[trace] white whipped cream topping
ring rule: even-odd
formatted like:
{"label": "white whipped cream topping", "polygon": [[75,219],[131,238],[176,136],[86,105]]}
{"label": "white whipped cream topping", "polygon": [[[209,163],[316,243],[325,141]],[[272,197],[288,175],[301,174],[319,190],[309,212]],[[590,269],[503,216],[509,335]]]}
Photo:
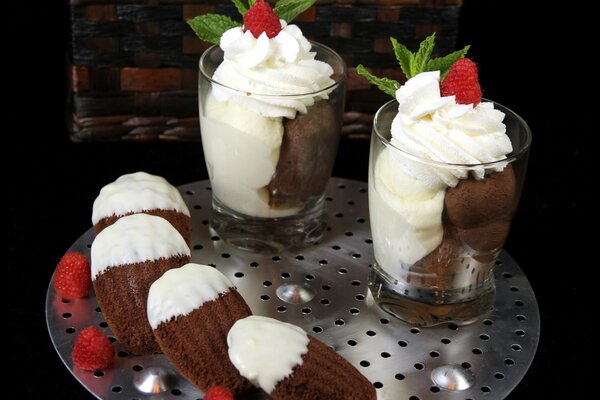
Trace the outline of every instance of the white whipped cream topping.
{"label": "white whipped cream topping", "polygon": [[[504,159],[512,150],[512,146],[503,123],[504,113],[494,108],[492,103],[482,102],[475,107],[471,104],[457,104],[454,96],[441,97],[439,85],[440,76],[439,70],[419,74],[409,80],[395,92],[399,103],[398,114],[393,120],[391,130],[392,135],[391,144],[414,156],[433,161],[452,164],[478,164],[494,162]],[[467,178],[470,171],[476,179],[483,179],[487,168],[483,166],[468,168],[433,166],[415,161],[399,152],[395,152],[395,158],[405,172],[432,188],[438,189],[456,186],[459,179]],[[495,171],[501,171],[507,163],[498,163],[488,169]]]}
{"label": "white whipped cream topping", "polygon": [[167,271],[150,286],[147,302],[147,316],[152,329],[156,329],[161,323],[169,321],[177,316],[189,314],[206,302],[217,299],[221,293],[225,293],[234,286],[226,276],[211,266],[192,263],[189,263],[179,268],[175,268]]}
{"label": "white whipped cream topping", "polygon": [[239,320],[233,325],[227,336],[229,358],[240,374],[268,393],[272,392],[278,383],[292,373],[294,366],[302,364],[302,355],[308,351],[309,338],[305,331],[298,326],[276,320],[271,318],[259,316],[250,316]]}
{"label": "white whipped cream topping", "polygon": [[[224,52],[224,59],[213,75],[213,79],[222,85],[245,92],[243,95],[219,85],[213,85],[214,96],[220,101],[230,100],[244,107],[251,109],[264,116],[273,118],[282,117],[293,119],[297,112],[306,113],[308,107],[315,103],[316,99],[328,99],[327,92],[313,94],[334,84],[334,80],[329,77],[334,73],[332,67],[326,63],[315,59],[316,52],[311,52],[311,45],[296,25],[287,25],[284,20],[280,20],[282,28],[278,35],[271,39],[263,32],[257,39],[248,29],[245,33],[241,27],[232,28],[222,35],[220,45]],[[286,98],[272,98],[271,95],[290,96]]]}
{"label": "white whipped cream topping", "polygon": [[98,234],[91,247],[91,269],[92,279],[94,279],[109,267],[126,265],[164,258],[169,258],[175,255],[191,255],[190,249],[181,235],[168,221],[161,217],[141,213],[129,215],[121,218]]}
{"label": "white whipped cream topping", "polygon": [[153,209],[173,210],[189,216],[189,211],[178,190],[162,177],[149,174],[145,172],[137,172],[120,176],[117,180],[103,187],[93,205],[92,221],[94,225],[103,218],[114,215],[119,216],[131,213],[135,213]]}

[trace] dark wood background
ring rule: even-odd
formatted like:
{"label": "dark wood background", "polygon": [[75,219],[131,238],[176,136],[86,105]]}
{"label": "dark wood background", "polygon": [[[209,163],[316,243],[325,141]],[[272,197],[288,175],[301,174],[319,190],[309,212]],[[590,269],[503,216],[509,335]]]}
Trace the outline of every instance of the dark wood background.
{"label": "dark wood background", "polygon": [[[542,319],[541,341],[531,369],[509,398],[585,398],[598,390],[587,365],[595,365],[597,341],[591,326],[596,319],[595,270],[598,264],[590,238],[597,238],[597,217],[591,207],[592,191],[597,180],[592,164],[592,138],[598,134],[590,99],[598,79],[597,67],[587,58],[597,45],[585,31],[594,24],[591,11],[576,3],[558,6],[514,0],[465,0],[460,20],[459,45],[472,44],[471,55],[480,66],[481,81],[485,96],[513,108],[529,122],[534,136],[526,187],[506,248],[525,271],[537,295]],[[69,18],[67,5],[56,1],[14,2],[7,3],[8,14],[3,20],[3,82],[4,118],[1,136],[9,178],[4,192],[8,198],[8,276],[4,278],[5,325],[9,375],[5,385],[9,398],[37,398],[88,399],[92,398],[69,374],[52,348],[44,318],[44,301],[49,279],[61,255],[90,225],[91,205],[100,187],[123,173],[142,170],[162,175],[176,185],[208,178],[200,145],[185,143],[71,143],[66,127],[66,51],[69,40]],[[367,181],[368,141],[342,140],[333,175]]]}

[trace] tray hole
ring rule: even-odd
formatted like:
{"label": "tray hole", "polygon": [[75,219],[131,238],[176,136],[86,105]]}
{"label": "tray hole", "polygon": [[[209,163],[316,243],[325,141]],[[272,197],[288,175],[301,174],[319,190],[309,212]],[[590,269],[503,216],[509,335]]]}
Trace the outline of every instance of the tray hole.
{"label": "tray hole", "polygon": [[294,258],[298,261],[302,261],[304,260],[304,256],[300,255],[298,255]]}
{"label": "tray hole", "polygon": [[108,337],[110,342],[113,343],[115,343],[117,341],[116,337],[112,336],[110,336]]}
{"label": "tray hole", "polygon": [[268,287],[272,285],[272,282],[267,280],[268,281],[263,281],[262,285],[265,287]]}
{"label": "tray hole", "polygon": [[343,184],[339,184],[338,183],[337,188],[341,189],[345,189],[347,187]]}
{"label": "tray hole", "polygon": [[276,310],[281,313],[285,312],[287,309],[287,307],[283,305],[281,305],[277,307]]}
{"label": "tray hole", "polygon": [[405,340],[401,340],[397,342],[400,347],[406,347],[408,346],[408,342],[404,341]]}
{"label": "tray hole", "polygon": [[440,353],[436,351],[432,351],[429,353],[430,357],[435,358],[436,358],[440,357]]}
{"label": "tray hole", "polygon": [[462,367],[466,369],[470,369],[471,368],[471,364],[468,362],[463,362],[461,365]]}
{"label": "tray hole", "polygon": [[424,369],[424,365],[421,363],[415,363],[414,366],[414,368],[418,370],[422,370]]}
{"label": "tray hole", "polygon": [[373,243],[372,239],[365,239],[364,242],[368,244],[372,244]]}
{"label": "tray hole", "polygon": [[472,351],[473,354],[478,355],[480,355],[484,352],[479,348],[473,348]]}
{"label": "tray hole", "polygon": [[436,386],[431,386],[429,390],[433,393],[437,393],[440,392],[440,388]]}
{"label": "tray hole", "polygon": [[527,319],[525,315],[521,314],[519,314],[515,316],[516,319],[521,322],[525,321]]}
{"label": "tray hole", "polygon": [[411,395],[409,398],[409,400],[420,400],[420,398],[419,397],[415,395]]}
{"label": "tray hole", "polygon": [[440,343],[446,344],[450,344],[451,342],[451,340],[449,338],[445,337],[440,340],[442,342]]}
{"label": "tray hole", "polygon": [[492,326],[494,324],[493,320],[489,319],[485,319],[484,321],[483,319],[483,324],[487,326]]}
{"label": "tray hole", "polygon": [[96,307],[95,311],[99,313],[101,313],[101,308],[100,307]]}
{"label": "tray hole", "polygon": [[383,388],[384,384],[383,386],[383,383],[379,382],[375,382],[373,385],[376,389],[380,389]]}
{"label": "tray hole", "polygon": [[117,393],[121,392],[123,390],[121,386],[113,386],[111,389],[112,392]]}
{"label": "tray hole", "polygon": [[319,265],[322,266],[324,266],[328,264],[328,261],[324,259],[323,259],[319,261]]}
{"label": "tray hole", "polygon": [[308,280],[314,280],[315,278],[315,276],[311,274],[307,274],[306,276],[305,274],[305,279]]}
{"label": "tray hole", "polygon": [[62,303],[66,304],[70,303],[70,300],[65,298],[62,298],[61,301]]}
{"label": "tray hole", "polygon": [[335,325],[339,326],[343,326],[345,323],[346,322],[342,319],[336,319],[334,323],[335,323]]}
{"label": "tray hole", "polygon": [[357,280],[353,280],[351,283],[351,285],[357,287],[361,285],[361,281]]}
{"label": "tray hole", "polygon": [[214,241],[219,241],[220,239],[220,237],[215,235],[216,236],[211,236],[211,240]]}
{"label": "tray hole", "polygon": [[209,221],[205,219],[200,222],[204,225],[208,225],[209,223]]}
{"label": "tray hole", "polygon": [[171,392],[174,396],[178,396],[182,394],[182,391],[178,389],[172,389]]}
{"label": "tray hole", "polygon": [[254,261],[255,262],[251,262],[250,265],[250,267],[255,268],[257,268],[259,265],[259,263]]}
{"label": "tray hole", "polygon": [[360,193],[366,193],[367,191],[367,189],[361,187],[359,190]]}
{"label": "tray hole", "polygon": [[301,310],[303,314],[309,314],[313,311],[312,310],[310,307],[306,307]]}
{"label": "tray hole", "polygon": [[517,300],[513,303],[517,306],[524,306],[524,302],[521,300]]}
{"label": "tray hole", "polygon": [[138,372],[142,371],[144,369],[143,366],[139,365],[134,365],[132,368],[133,371]]}
{"label": "tray hole", "polygon": [[492,391],[491,387],[487,386],[482,386],[481,389],[482,392],[486,393],[490,393]]}
{"label": "tray hole", "polygon": [[65,332],[68,334],[72,334],[76,332],[76,329],[72,327],[68,327],[70,328],[65,329]]}
{"label": "tray hole", "polygon": [[325,198],[325,200],[329,202],[333,201],[333,198],[328,196],[328,197]]}
{"label": "tray hole", "polygon": [[262,295],[260,297],[261,300],[266,301],[270,300],[270,296],[266,294]]}
{"label": "tray hole", "polygon": [[291,276],[291,274],[287,272],[283,272],[282,274],[281,272],[281,277],[284,279],[289,279]]}
{"label": "tray hole", "polygon": [[320,300],[320,303],[323,305],[328,305],[330,304],[330,300],[326,298],[324,298]]}
{"label": "tray hole", "polygon": [[203,248],[204,247],[200,244],[197,244],[193,246],[193,249],[196,250],[202,250]]}
{"label": "tray hole", "polygon": [[92,245],[93,244],[89,243],[85,245],[87,246],[86,247],[90,249],[91,249]]}
{"label": "tray hole", "polygon": [[370,362],[365,360],[361,360],[363,361],[360,361],[360,365],[363,367],[368,367],[370,366]]}
{"label": "tray hole", "polygon": [[323,328],[319,326],[316,326],[312,328],[312,331],[315,333],[319,333],[323,332]]}
{"label": "tray hole", "polygon": [[342,248],[338,245],[333,245],[332,248],[334,250],[339,250]]}
{"label": "tray hole", "polygon": [[396,380],[403,380],[405,379],[405,375],[404,375],[400,373],[396,373],[398,374],[394,374],[396,375],[394,376]]}
{"label": "tray hole", "polygon": [[383,352],[379,355],[383,358],[390,358],[391,356],[391,354],[387,352]]}
{"label": "tray hole", "polygon": [[389,324],[390,320],[386,318],[382,318],[379,320],[380,324],[386,325],[384,324]]}
{"label": "tray hole", "polygon": [[519,336],[525,336],[525,331],[521,329],[517,329],[515,332],[516,335]]}
{"label": "tray hole", "polygon": [[351,200],[348,200],[347,202],[347,206],[348,205],[352,206],[355,205],[355,201]]}
{"label": "tray hole", "polygon": [[494,374],[494,378],[500,380],[504,379],[505,377],[506,376],[502,373],[498,372]]}
{"label": "tray hole", "polygon": [[195,206],[194,204],[194,209],[199,210],[203,209],[202,208],[202,206],[197,204]]}
{"label": "tray hole", "polygon": [[72,314],[67,312],[62,314],[62,318],[67,319],[72,317]]}
{"label": "tray hole", "polygon": [[347,343],[349,345],[353,347],[357,345],[358,344],[357,341],[350,339],[352,340],[348,340]]}
{"label": "tray hole", "polygon": [[353,315],[358,315],[360,312],[361,311],[357,308],[352,308],[348,311]]}
{"label": "tray hole", "polygon": [[513,351],[520,351],[522,350],[522,346],[518,344],[514,344],[510,346]]}
{"label": "tray hole", "polygon": [[366,335],[371,337],[376,336],[376,332],[371,330],[367,330],[369,331],[366,331]]}
{"label": "tray hole", "polygon": [[338,271],[339,274],[347,274],[348,272],[347,268],[341,267],[343,268],[339,268]]}
{"label": "tray hole", "polygon": [[363,218],[357,218],[356,222],[359,223],[365,223],[365,219]]}
{"label": "tray hole", "polygon": [[510,358],[506,358],[504,361],[504,364],[508,366],[512,366],[516,363],[515,362],[514,360]]}
{"label": "tray hole", "polygon": [[345,232],[345,236],[351,237],[355,234],[354,233],[350,231],[346,231],[348,232]]}
{"label": "tray hole", "polygon": [[207,265],[212,266],[210,267],[216,268],[216,264],[212,263],[208,263]]}
{"label": "tray hole", "polygon": [[275,255],[277,256],[273,256],[271,259],[276,262],[281,260],[280,256]]}
{"label": "tray hole", "polygon": [[108,323],[104,321],[101,322],[97,325],[100,325],[98,326],[102,328],[106,328],[108,327]]}
{"label": "tray hole", "polygon": [[128,357],[129,355],[129,353],[125,351],[120,351],[117,353],[118,357],[123,358]]}
{"label": "tray hole", "polygon": [[326,284],[325,284],[321,286],[321,289],[325,291],[327,291],[331,289],[331,286]]}
{"label": "tray hole", "polygon": [[352,256],[352,258],[357,259],[361,257],[361,254],[359,253],[353,253]]}
{"label": "tray hole", "polygon": [[508,279],[508,278],[512,278],[512,274],[508,273],[509,272],[504,272],[503,274],[502,272],[502,277]]}
{"label": "tray hole", "polygon": [[97,371],[94,371],[93,375],[98,378],[100,378],[104,376],[104,372],[100,370],[95,370]]}
{"label": "tray hole", "polygon": [[413,327],[412,329],[411,327],[410,331],[409,329],[410,333],[414,334],[418,334],[420,333],[420,329],[418,328]]}
{"label": "tray hole", "polygon": [[344,214],[340,212],[339,212],[335,214],[335,217],[338,218],[343,218]]}
{"label": "tray hole", "polygon": [[210,186],[208,186],[204,188],[208,191],[212,191],[212,187]]}
{"label": "tray hole", "polygon": [[449,327],[447,328],[454,331],[458,330],[458,325],[457,325],[454,323],[449,323],[447,327]]}
{"label": "tray hole", "polygon": [[519,288],[515,286],[511,286],[510,289],[511,292],[518,292],[519,290]]}
{"label": "tray hole", "polygon": [[364,301],[365,299],[365,295],[361,294],[359,294],[354,297],[354,298],[359,301]]}
{"label": "tray hole", "polygon": [[232,256],[228,253],[223,253],[222,252],[221,257],[226,259],[231,257]]}
{"label": "tray hole", "polygon": [[240,278],[244,277],[244,273],[240,272],[236,272],[234,275],[234,277],[239,278]]}
{"label": "tray hole", "polygon": [[486,334],[480,334],[479,336],[481,340],[482,340],[486,341],[490,339],[490,336]]}

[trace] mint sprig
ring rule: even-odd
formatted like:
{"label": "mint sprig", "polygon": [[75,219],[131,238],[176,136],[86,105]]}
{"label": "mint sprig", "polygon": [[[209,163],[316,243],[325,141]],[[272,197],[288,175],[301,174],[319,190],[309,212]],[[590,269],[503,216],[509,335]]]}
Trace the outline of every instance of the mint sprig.
{"label": "mint sprig", "polygon": [[[407,80],[422,72],[439,70],[442,79],[444,78],[453,63],[457,60],[464,57],[469,49],[470,45],[465,46],[463,49],[455,51],[443,57],[431,58],[431,55],[435,46],[435,33],[422,41],[417,52],[411,52],[407,47],[400,43],[394,38],[390,38],[396,58]],[[379,78],[368,72],[364,66],[360,65],[356,69],[358,73],[362,75],[371,83],[375,85],[381,90],[395,98],[395,91],[401,86],[397,81],[386,78]]]}
{"label": "mint sprig", "polygon": [[204,15],[195,17],[192,19],[187,20],[188,25],[191,27],[199,38],[207,42],[214,44],[219,44],[222,34],[229,29],[236,27],[241,26],[241,23],[234,21],[230,18],[222,15],[214,14],[206,14]]}
{"label": "mint sprig", "polygon": [[[186,21],[201,40],[214,44],[219,44],[221,37],[226,30],[243,25],[239,22],[237,22],[226,16],[215,14],[205,14]],[[304,11],[313,6],[316,0],[278,0],[273,9],[280,19],[286,20],[287,24]],[[231,0],[240,14],[244,17],[246,13],[254,4],[257,0]]]}
{"label": "mint sprig", "polygon": [[309,8],[314,4],[316,0],[278,0],[273,10],[279,17],[279,18],[283,19],[288,23],[292,21],[296,17],[300,14],[305,11]]}

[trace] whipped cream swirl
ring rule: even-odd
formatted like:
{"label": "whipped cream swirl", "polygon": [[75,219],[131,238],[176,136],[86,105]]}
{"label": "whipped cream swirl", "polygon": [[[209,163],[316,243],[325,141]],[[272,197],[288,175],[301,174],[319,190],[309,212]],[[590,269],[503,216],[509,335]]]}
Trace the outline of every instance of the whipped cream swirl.
{"label": "whipped cream swirl", "polygon": [[[264,32],[256,39],[250,31],[244,32],[241,27],[231,28],[221,36],[220,46],[224,52],[224,59],[213,75],[213,80],[224,86],[213,85],[213,92],[216,99],[220,101],[230,100],[255,111],[264,116],[273,118],[282,117],[293,119],[297,112],[304,113],[317,99],[328,99],[328,91],[322,91],[335,83],[331,76],[334,71],[329,64],[315,59],[316,52],[311,52],[311,45],[296,25],[287,25],[284,20],[280,20],[282,28],[278,35],[270,40]],[[245,93],[241,94],[228,88],[236,89]],[[273,96],[285,96],[278,98]]]}
{"label": "whipped cream swirl", "polygon": [[475,107],[471,104],[457,104],[454,96],[441,97],[439,84],[440,78],[439,71],[421,73],[410,79],[396,91],[396,97],[399,104],[398,113],[391,125],[391,144],[409,154],[423,159],[446,164],[469,164],[469,167],[438,165],[418,161],[400,152],[394,152],[394,158],[403,167],[404,172],[434,189],[456,186],[459,179],[467,178],[470,172],[475,179],[482,179],[487,171],[502,171],[507,163],[502,161],[489,166],[483,165],[471,166],[475,164],[484,164],[503,160],[512,150],[512,144],[506,133],[506,127],[503,123],[504,113],[495,109],[492,103],[482,102]]}

